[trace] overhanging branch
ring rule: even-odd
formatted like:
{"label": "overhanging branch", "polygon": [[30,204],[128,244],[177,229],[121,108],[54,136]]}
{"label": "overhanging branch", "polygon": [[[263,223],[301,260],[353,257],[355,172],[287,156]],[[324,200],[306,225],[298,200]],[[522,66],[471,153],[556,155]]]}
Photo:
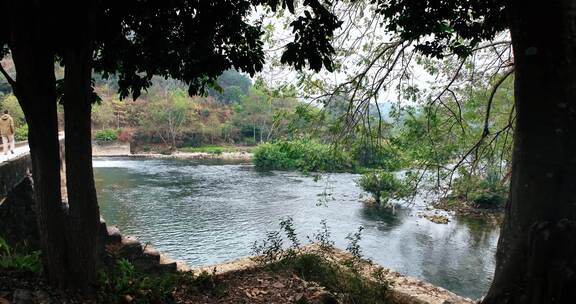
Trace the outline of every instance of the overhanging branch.
{"label": "overhanging branch", "polygon": [[514,67],[512,67],[497,81],[492,89],[488,102],[486,112],[483,132],[484,136],[488,135],[489,133],[489,121],[491,109],[493,101],[493,100],[498,89],[502,84],[514,71]]}
{"label": "overhanging branch", "polygon": [[4,77],[5,77],[8,82],[13,88],[14,89],[16,85],[16,81],[10,76],[0,63],[0,73],[2,73]]}

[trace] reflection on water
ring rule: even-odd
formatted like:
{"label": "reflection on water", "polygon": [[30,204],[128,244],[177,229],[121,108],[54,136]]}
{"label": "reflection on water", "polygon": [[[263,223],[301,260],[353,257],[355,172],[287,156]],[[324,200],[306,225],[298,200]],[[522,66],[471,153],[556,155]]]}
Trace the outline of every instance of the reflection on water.
{"label": "reflection on water", "polygon": [[[336,245],[341,248],[346,248],[345,236],[361,226],[365,227],[360,244],[365,256],[384,266],[446,288],[462,295],[474,298],[482,296],[489,286],[494,268],[494,253],[499,230],[479,221],[454,219],[447,225],[436,224],[418,217],[416,212],[424,207],[416,203],[413,209],[398,208],[393,212],[366,206],[358,201],[361,192],[355,184],[356,174],[333,174],[318,181],[294,172],[259,173],[251,165],[228,163],[221,161],[192,161],[153,159],[97,158],[94,162],[99,200],[103,216],[109,223],[118,225],[124,233],[136,235],[144,242],[151,242],[160,250],[191,265],[208,265],[251,254],[251,245],[265,236],[265,231],[278,229],[279,220],[287,216],[293,216],[297,231],[303,240],[318,230],[322,219],[326,219]],[[322,199],[327,199],[326,204],[317,204]],[[330,196],[322,196],[327,191]]]}

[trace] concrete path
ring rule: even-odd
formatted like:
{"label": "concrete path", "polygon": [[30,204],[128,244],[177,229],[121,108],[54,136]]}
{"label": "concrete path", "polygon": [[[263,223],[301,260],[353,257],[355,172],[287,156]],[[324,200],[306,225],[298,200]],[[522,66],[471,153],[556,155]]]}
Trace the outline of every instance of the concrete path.
{"label": "concrete path", "polygon": [[23,142],[19,143],[16,143],[17,145],[14,151],[14,154],[10,154],[6,155],[4,154],[2,149],[2,145],[0,143],[0,164],[7,161],[17,158],[20,156],[24,155],[29,153],[29,146],[28,146],[27,142]]}
{"label": "concrete path", "polygon": [[[27,141],[21,141],[15,143],[15,147],[14,154],[10,154],[8,151],[9,155],[5,155],[3,151],[2,145],[0,142],[0,164],[17,158],[24,155],[28,154],[30,150]],[[60,132],[59,135],[59,139],[61,142],[64,138],[64,132]]]}

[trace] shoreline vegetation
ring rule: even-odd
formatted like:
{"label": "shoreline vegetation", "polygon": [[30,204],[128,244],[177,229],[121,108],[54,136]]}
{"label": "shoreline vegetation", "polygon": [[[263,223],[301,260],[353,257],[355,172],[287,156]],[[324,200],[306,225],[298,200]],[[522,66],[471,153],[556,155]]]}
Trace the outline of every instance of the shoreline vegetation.
{"label": "shoreline vegetation", "polygon": [[[278,141],[271,143],[265,143],[255,146],[238,146],[206,145],[194,147],[183,147],[171,150],[161,146],[148,145],[144,147],[140,146],[135,152],[131,151],[131,144],[127,142],[114,141],[104,142],[95,141],[93,145],[93,157],[115,157],[148,158],[189,160],[217,160],[247,162],[252,162],[259,170],[294,170],[306,173],[313,172],[351,172],[363,175],[361,186],[374,197],[370,199],[375,200],[374,195],[382,198],[383,202],[379,208],[390,208],[386,204],[387,198],[400,198],[409,196],[410,185],[403,184],[396,178],[382,170],[363,167],[357,162],[353,165],[343,165],[354,163],[352,154],[342,150],[337,153],[328,145],[323,144],[313,141],[298,140],[294,141]],[[503,190],[480,184],[476,181],[475,189],[480,189],[476,194],[460,185],[467,184],[464,180],[456,183],[456,193],[440,198],[431,204],[431,209],[447,211],[454,216],[482,219],[499,224],[503,218],[503,203],[505,195]],[[450,219],[446,215],[434,216],[425,215],[424,217],[435,223],[442,224],[448,223]],[[384,176],[389,178],[383,180],[370,178]],[[371,186],[366,188],[367,183]]]}
{"label": "shoreline vegetation", "polygon": [[[0,273],[0,300],[7,300],[16,303],[23,300],[31,301],[26,303],[140,303],[162,303],[166,302],[207,304],[216,302],[225,304],[240,303],[262,304],[267,303],[301,303],[306,304],[349,303],[345,300],[353,300],[357,303],[407,304],[418,303],[430,304],[435,303],[473,304],[473,300],[459,296],[445,289],[382,267],[362,258],[355,257],[350,253],[333,247],[321,248],[319,244],[305,245],[290,257],[284,257],[276,261],[262,262],[263,256],[247,256],[213,265],[190,268],[173,273],[157,274],[148,274],[135,272],[127,260],[119,260],[117,264],[117,276],[102,277],[110,289],[100,290],[100,301],[89,300],[76,294],[63,295],[50,287],[40,273],[15,269]],[[289,250],[281,252],[286,254]]]}
{"label": "shoreline vegetation", "polygon": [[443,210],[449,212],[451,212],[454,216],[463,217],[474,219],[480,219],[488,221],[494,224],[499,224],[503,221],[504,213],[504,209],[502,206],[495,208],[481,208],[475,207],[473,203],[466,201],[461,201],[457,199],[448,197],[444,197],[435,202],[431,204],[431,207],[438,210]]}
{"label": "shoreline vegetation", "polygon": [[[320,229],[306,242],[301,242],[296,235],[293,219],[289,217],[282,220],[278,231],[268,231],[265,238],[254,243],[252,255],[208,266],[190,267],[182,262],[169,259],[148,244],[144,245],[133,237],[122,235],[114,225],[106,228],[108,232],[103,256],[104,270],[99,273],[99,286],[96,299],[87,299],[75,293],[62,294],[52,289],[41,275],[41,267],[29,267],[33,265],[40,265],[39,254],[29,255],[29,249],[22,247],[13,249],[0,239],[0,260],[4,271],[0,272],[0,303],[94,303],[198,303],[202,304],[219,303],[250,303],[254,304],[275,303],[323,304],[332,303],[379,304],[445,303],[470,304],[475,302],[444,289],[383,267],[363,257],[359,242],[362,238],[362,227],[347,236],[348,244],[345,251],[335,247],[326,223],[322,220]],[[163,258],[177,266],[168,268],[154,267],[155,263],[162,263]]]}

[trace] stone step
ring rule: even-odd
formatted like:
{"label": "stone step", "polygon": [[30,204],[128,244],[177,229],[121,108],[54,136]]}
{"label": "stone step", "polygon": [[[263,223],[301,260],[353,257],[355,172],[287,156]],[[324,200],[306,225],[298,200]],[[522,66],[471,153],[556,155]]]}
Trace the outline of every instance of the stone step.
{"label": "stone step", "polygon": [[[112,256],[109,254],[103,259],[110,259],[110,257],[120,258],[124,258],[130,261],[138,271],[152,273],[171,273],[179,271],[188,271],[190,269],[184,262],[173,260],[162,254],[153,246],[149,244],[143,245],[135,236],[124,236],[116,226],[107,226],[105,221],[102,217],[100,220],[103,242],[106,250],[113,252]],[[112,260],[107,262],[114,262]]]}
{"label": "stone step", "polygon": [[130,260],[132,260],[143,255],[143,247],[139,240],[136,237],[132,236],[122,236],[121,241],[121,248],[122,256]]}
{"label": "stone step", "polygon": [[108,226],[106,231],[105,244],[118,244],[122,242],[122,234],[121,234],[119,229],[115,226]]}

